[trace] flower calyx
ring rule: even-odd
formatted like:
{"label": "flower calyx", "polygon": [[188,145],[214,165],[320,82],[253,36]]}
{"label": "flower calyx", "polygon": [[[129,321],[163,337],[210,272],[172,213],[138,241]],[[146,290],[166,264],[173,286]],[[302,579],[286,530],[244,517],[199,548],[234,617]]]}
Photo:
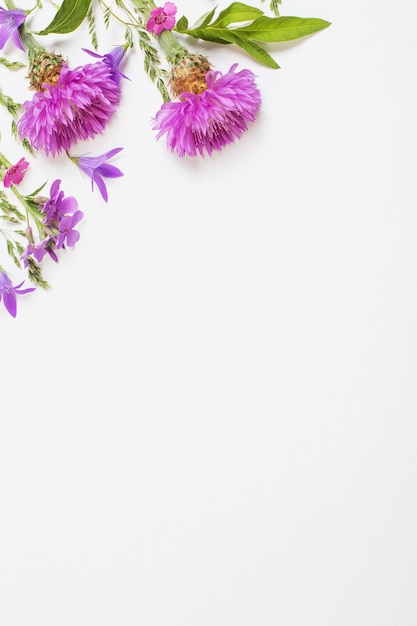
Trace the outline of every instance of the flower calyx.
{"label": "flower calyx", "polygon": [[197,95],[202,93],[207,89],[206,74],[211,69],[211,65],[207,58],[203,55],[198,53],[194,54],[190,54],[185,55],[180,62],[172,67],[169,78],[169,87],[172,94],[175,98],[186,92]]}
{"label": "flower calyx", "polygon": [[61,72],[62,66],[65,61],[62,55],[48,52],[43,52],[32,60],[28,77],[30,81],[30,89],[40,92],[46,91],[43,85],[47,84],[53,86],[57,84]]}

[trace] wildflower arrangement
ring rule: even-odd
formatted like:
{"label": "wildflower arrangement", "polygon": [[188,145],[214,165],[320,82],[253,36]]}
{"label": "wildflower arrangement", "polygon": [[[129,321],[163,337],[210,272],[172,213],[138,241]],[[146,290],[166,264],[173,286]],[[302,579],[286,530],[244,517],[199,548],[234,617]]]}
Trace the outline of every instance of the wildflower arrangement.
{"label": "wildflower arrangement", "polygon": [[[84,215],[75,198],[61,190],[61,180],[42,181],[34,191],[23,193],[25,175],[28,168],[34,168],[39,152],[51,159],[63,154],[91,180],[92,191],[97,189],[104,201],[109,201],[105,179],[123,177],[122,171],[110,161],[120,154],[122,147],[111,147],[104,154],[75,156],[74,147],[105,133],[123,96],[123,80],[132,80],[122,72],[126,55],[137,55],[146,74],[161,96],[161,106],[149,122],[156,140],[164,138],[168,150],[183,160],[208,157],[239,139],[255,121],[262,102],[261,93],[254,72],[235,63],[232,50],[238,46],[255,62],[276,70],[280,66],[263,44],[299,39],[329,27],[329,22],[320,18],[280,16],[280,0],[271,0],[266,14],[263,7],[234,2],[219,10],[217,6],[205,14],[192,27],[185,16],[178,17],[179,7],[171,1],[158,6],[151,0],[77,0],[63,0],[60,5],[48,0],[54,9],[54,18],[35,32],[31,26],[34,14],[42,14],[44,7],[40,0],[34,0],[32,9],[20,9],[13,0],[5,0],[0,9],[0,51],[5,51],[9,57],[0,57],[0,64],[12,71],[26,70],[22,79],[27,84],[27,98],[21,105],[0,90],[0,105],[10,116],[11,132],[19,147],[21,156],[17,162],[10,162],[0,148],[0,235],[4,245],[0,250],[0,300],[13,318],[17,314],[17,296],[50,287],[43,275],[43,261],[46,256],[56,263],[66,248],[74,248],[80,237],[79,227]],[[87,21],[89,42],[82,49],[89,59],[84,65],[75,67],[55,49],[50,51],[43,46],[43,36],[50,34],[66,39]],[[184,43],[191,37],[199,43],[208,41],[220,46],[229,46],[232,57],[229,69],[216,71],[206,54],[189,50]],[[108,30],[115,24],[120,38],[120,23],[124,29],[124,37],[109,51],[100,50],[96,27],[100,19]],[[21,58],[23,52],[26,63],[16,60]]]}

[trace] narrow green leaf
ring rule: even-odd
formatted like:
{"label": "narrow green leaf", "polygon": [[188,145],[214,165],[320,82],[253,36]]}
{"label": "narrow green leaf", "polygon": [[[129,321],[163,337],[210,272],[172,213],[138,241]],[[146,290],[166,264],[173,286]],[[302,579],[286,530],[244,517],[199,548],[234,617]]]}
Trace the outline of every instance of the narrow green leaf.
{"label": "narrow green leaf", "polygon": [[249,25],[237,29],[240,35],[243,35],[251,40],[266,42],[282,42],[297,39],[321,30],[329,26],[330,22],[317,18],[303,18],[286,16],[286,17],[269,18],[265,16],[257,19]]}
{"label": "narrow green leaf", "polygon": [[179,21],[176,26],[178,32],[189,35],[197,39],[200,39],[217,43],[230,43],[231,41],[229,35],[232,31],[226,28],[216,28],[210,27],[190,29],[187,28],[183,29]]}
{"label": "narrow green leaf", "polygon": [[226,27],[234,23],[244,22],[253,20],[263,15],[263,11],[257,8],[239,2],[235,2],[219,13],[218,18],[211,25],[215,27]]}
{"label": "narrow green leaf", "polygon": [[233,43],[234,43],[246,51],[253,58],[264,65],[273,69],[279,69],[279,65],[267,51],[256,43],[242,38],[235,33],[231,33],[233,37]]}
{"label": "narrow green leaf", "polygon": [[[220,37],[217,33],[220,32],[220,28],[216,31],[211,27],[202,27],[190,29],[188,27],[188,22],[185,17],[181,17],[178,21],[176,25],[175,30],[180,33],[189,35],[197,39],[201,39],[212,42],[221,44],[225,44],[232,43],[228,40]],[[224,28],[221,32],[227,34],[228,30]]]}
{"label": "narrow green leaf", "polygon": [[194,26],[195,27],[201,27],[205,26],[209,24],[216,11],[216,7],[213,8],[213,9],[199,18],[199,19]]}
{"label": "narrow green leaf", "polygon": [[46,35],[52,33],[63,34],[72,32],[78,28],[86,16],[92,0],[63,0],[62,4],[49,25],[43,30],[37,33],[39,35]]}

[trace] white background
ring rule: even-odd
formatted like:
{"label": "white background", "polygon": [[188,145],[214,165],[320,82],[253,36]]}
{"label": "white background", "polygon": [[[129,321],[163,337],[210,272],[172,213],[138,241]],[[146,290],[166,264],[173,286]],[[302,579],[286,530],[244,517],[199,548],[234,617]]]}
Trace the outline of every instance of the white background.
{"label": "white background", "polygon": [[[0,555],[0,626],[415,626],[417,622],[417,456],[417,245],[416,4],[410,0],[400,3],[285,0],[281,14],[329,19],[331,27],[302,41],[268,47],[282,69],[263,68],[234,47],[203,46],[216,68],[226,72],[234,62],[255,72],[264,101],[258,119],[241,140],[209,158],[179,159],[156,140],[149,121],[161,104],[160,95],[142,69],[142,54],[136,49],[121,68],[132,80],[123,82],[122,102],[105,134],[72,150],[75,155],[125,148],[112,162],[123,170],[125,177],[108,181],[108,204],[66,157],[33,160],[21,188],[27,192],[59,176],[67,195],[75,195],[85,216],[78,245],[43,267],[51,289],[19,298],[16,320],[1,306]],[[67,37],[48,36],[43,43],[68,55],[72,66],[92,61],[80,48],[90,46],[86,27]],[[22,78],[1,69],[2,90],[21,101],[28,96]],[[17,144],[6,137],[10,118],[1,110],[1,149],[12,162],[23,156]],[[214,5],[213,0],[185,0],[177,6],[192,22]],[[104,53],[124,39],[102,31],[98,52]],[[20,273],[2,256],[16,283]],[[23,58],[9,44],[2,54]],[[196,40],[188,40],[190,50],[200,50]]]}

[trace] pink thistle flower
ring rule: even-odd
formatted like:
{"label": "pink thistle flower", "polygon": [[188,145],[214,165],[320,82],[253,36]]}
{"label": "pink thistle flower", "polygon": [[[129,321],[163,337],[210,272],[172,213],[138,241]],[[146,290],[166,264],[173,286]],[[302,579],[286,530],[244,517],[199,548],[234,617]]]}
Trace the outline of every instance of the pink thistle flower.
{"label": "pink thistle flower", "polygon": [[20,183],[23,179],[25,171],[29,166],[29,163],[24,159],[26,158],[21,158],[17,163],[13,165],[5,172],[4,179],[4,187],[9,188],[12,184],[16,185]]}
{"label": "pink thistle flower", "polygon": [[43,150],[46,154],[54,156],[64,150],[68,151],[73,144],[80,140],[85,140],[103,132],[106,125],[113,115],[120,100],[120,85],[113,79],[114,69],[107,63],[101,61],[72,69],[64,62],[55,86],[44,82],[43,90],[36,93],[31,101],[24,102],[22,106],[22,115],[18,122],[18,129],[22,138],[26,138],[36,150]]}
{"label": "pink thistle flower", "polygon": [[11,38],[15,46],[16,46],[22,50],[24,50],[19,34],[19,28],[24,22],[26,18],[26,12],[20,9],[7,10],[1,7],[0,8],[0,50],[4,48],[8,40]]}
{"label": "pink thistle flower", "polygon": [[10,278],[6,272],[0,267],[0,302],[3,300],[5,307],[8,312],[12,317],[16,317],[17,310],[16,299],[16,294],[22,295],[31,292],[35,290],[35,288],[20,289],[24,282],[23,281],[17,285],[13,286],[12,282]]}
{"label": "pink thistle flower", "polygon": [[209,70],[206,75],[206,89],[200,93],[183,92],[180,96],[180,101],[163,103],[154,120],[153,129],[158,130],[157,139],[166,134],[168,147],[182,158],[184,155],[195,156],[198,152],[202,157],[206,151],[209,156],[214,150],[220,150],[240,137],[248,128],[248,122],[254,122],[261,103],[261,95],[255,83],[255,75],[248,69],[234,72],[238,64],[234,64],[226,74]]}
{"label": "pink thistle flower", "polygon": [[164,30],[171,30],[175,25],[177,19],[173,16],[177,13],[177,8],[175,4],[170,2],[166,2],[163,7],[157,7],[151,11],[150,17],[146,25],[147,31],[152,32],[153,31],[155,35],[159,35]]}

